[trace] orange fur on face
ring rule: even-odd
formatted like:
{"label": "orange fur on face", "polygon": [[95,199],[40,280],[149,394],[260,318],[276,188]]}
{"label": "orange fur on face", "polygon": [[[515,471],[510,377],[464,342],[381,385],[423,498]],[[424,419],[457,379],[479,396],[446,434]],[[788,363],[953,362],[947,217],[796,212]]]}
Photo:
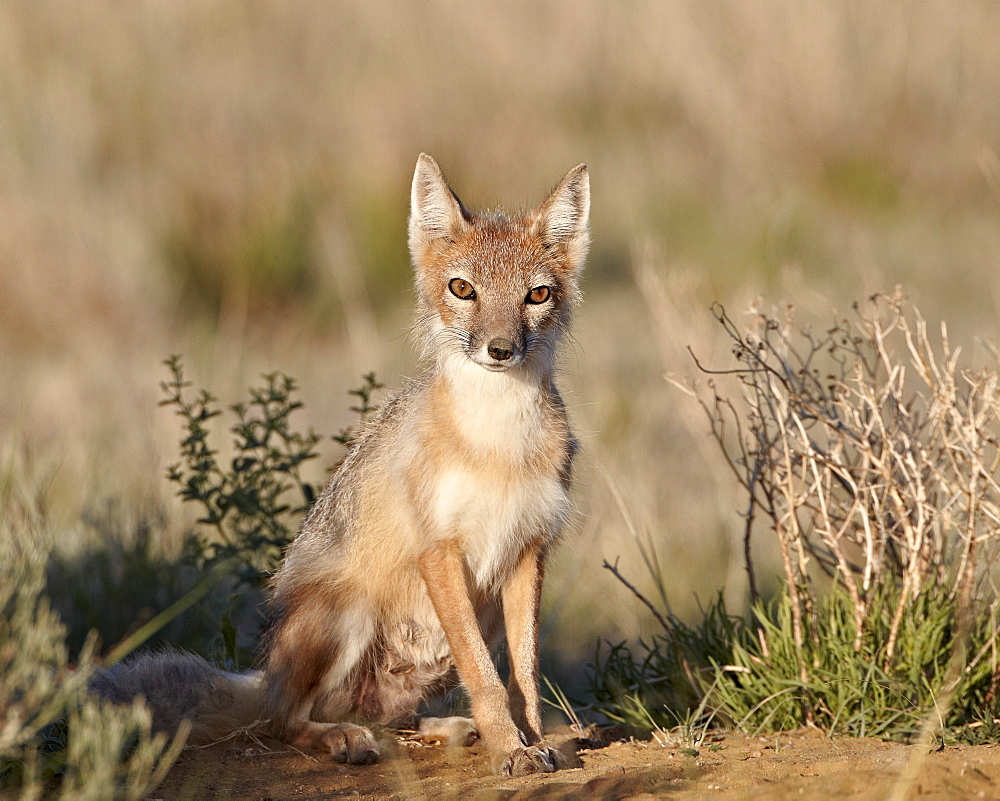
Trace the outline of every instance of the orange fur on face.
{"label": "orange fur on face", "polygon": [[[551,327],[568,327],[572,308],[579,300],[576,273],[569,264],[563,249],[546,245],[533,230],[529,219],[524,217],[510,219],[499,213],[471,216],[467,227],[453,238],[436,242],[420,257],[415,256],[419,307],[425,338],[439,336],[441,331],[455,331],[467,353],[474,352],[495,337],[509,339],[523,352],[533,339],[551,351],[554,346],[545,335]],[[474,287],[475,297],[470,300],[459,299],[449,289],[450,282],[458,277]],[[535,287],[547,287],[551,293],[543,304],[531,304],[524,301]]]}

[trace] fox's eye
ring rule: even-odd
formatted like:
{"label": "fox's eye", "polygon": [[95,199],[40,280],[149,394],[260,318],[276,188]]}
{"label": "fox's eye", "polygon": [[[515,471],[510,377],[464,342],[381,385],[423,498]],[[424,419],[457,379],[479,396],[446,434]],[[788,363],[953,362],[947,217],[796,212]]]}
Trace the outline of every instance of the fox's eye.
{"label": "fox's eye", "polygon": [[530,304],[540,304],[549,299],[551,293],[549,287],[544,285],[531,289],[526,297],[526,302]]}
{"label": "fox's eye", "polygon": [[475,298],[475,291],[472,285],[468,282],[459,278],[455,278],[450,281],[449,286],[450,291],[457,297],[461,299],[470,300]]}

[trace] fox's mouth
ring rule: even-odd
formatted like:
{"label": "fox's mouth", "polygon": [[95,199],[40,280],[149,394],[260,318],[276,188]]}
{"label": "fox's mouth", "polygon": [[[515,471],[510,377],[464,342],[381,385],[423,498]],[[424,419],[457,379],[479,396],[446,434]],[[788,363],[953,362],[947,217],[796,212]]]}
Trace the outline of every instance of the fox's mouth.
{"label": "fox's mouth", "polygon": [[524,360],[520,357],[515,357],[505,361],[485,360],[469,355],[470,360],[478,366],[491,372],[505,372],[520,365]]}
{"label": "fox's mouth", "polygon": [[524,364],[525,356],[523,352],[516,353],[506,360],[497,360],[490,357],[485,357],[481,354],[477,352],[467,353],[468,358],[476,365],[488,371],[498,373],[505,372]]}
{"label": "fox's mouth", "polygon": [[476,347],[469,347],[470,343],[465,347],[466,356],[478,366],[491,372],[505,372],[524,363],[526,356],[526,352],[523,345],[506,338],[494,337],[487,342]]}

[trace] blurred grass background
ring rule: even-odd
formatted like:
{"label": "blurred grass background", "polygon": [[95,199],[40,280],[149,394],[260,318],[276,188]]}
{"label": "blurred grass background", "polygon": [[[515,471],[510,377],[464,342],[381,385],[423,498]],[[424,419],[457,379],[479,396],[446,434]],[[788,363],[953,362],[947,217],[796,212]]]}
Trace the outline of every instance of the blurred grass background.
{"label": "blurred grass background", "polygon": [[[190,518],[163,477],[180,435],[178,420],[156,405],[165,356],[182,352],[194,381],[233,403],[261,373],[281,369],[299,380],[305,407],[300,423],[331,435],[353,420],[346,391],[371,369],[392,388],[418,368],[407,334],[412,297],[404,235],[409,183],[417,153],[431,152],[468,205],[531,207],[573,166],[584,160],[592,172],[594,244],[563,382],[583,446],[574,530],[557,556],[546,590],[548,653],[566,668],[589,658],[597,635],[622,640],[642,632],[644,612],[600,565],[606,558],[648,590],[633,532],[655,543],[675,613],[691,617],[702,599],[723,588],[738,609],[743,585],[737,494],[694,403],[662,378],[695,375],[688,344],[710,365],[728,357],[707,308],[717,299],[738,316],[758,294],[795,304],[802,319],[824,321],[855,299],[901,282],[930,319],[948,319],[953,343],[996,337],[1000,282],[1000,6],[996,2],[679,2],[331,3],[149,2],[128,5],[34,0],[0,5],[0,512],[21,537],[43,537],[53,549],[50,589],[77,640],[92,625],[111,643],[191,583],[175,565]],[[339,455],[333,442],[315,477]],[[183,619],[167,637],[185,643]]]}

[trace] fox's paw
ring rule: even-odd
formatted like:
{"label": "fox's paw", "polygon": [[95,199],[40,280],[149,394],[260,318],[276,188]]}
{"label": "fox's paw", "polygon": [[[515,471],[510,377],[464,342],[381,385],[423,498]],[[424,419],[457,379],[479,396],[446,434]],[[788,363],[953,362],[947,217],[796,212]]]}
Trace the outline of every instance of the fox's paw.
{"label": "fox's paw", "polygon": [[417,738],[422,742],[429,744],[441,744],[453,746],[471,746],[478,738],[478,732],[472,719],[463,717],[450,717],[442,718],[428,717],[420,719]]}
{"label": "fox's paw", "polygon": [[499,774],[516,777],[538,773],[550,773],[566,765],[566,759],[561,753],[541,743],[534,746],[520,747],[511,752],[494,763],[494,771]]}
{"label": "fox's paw", "polygon": [[376,741],[370,730],[362,726],[348,723],[340,723],[329,726],[321,737],[322,746],[328,750],[336,761],[352,764],[372,764],[378,761],[380,754]]}

